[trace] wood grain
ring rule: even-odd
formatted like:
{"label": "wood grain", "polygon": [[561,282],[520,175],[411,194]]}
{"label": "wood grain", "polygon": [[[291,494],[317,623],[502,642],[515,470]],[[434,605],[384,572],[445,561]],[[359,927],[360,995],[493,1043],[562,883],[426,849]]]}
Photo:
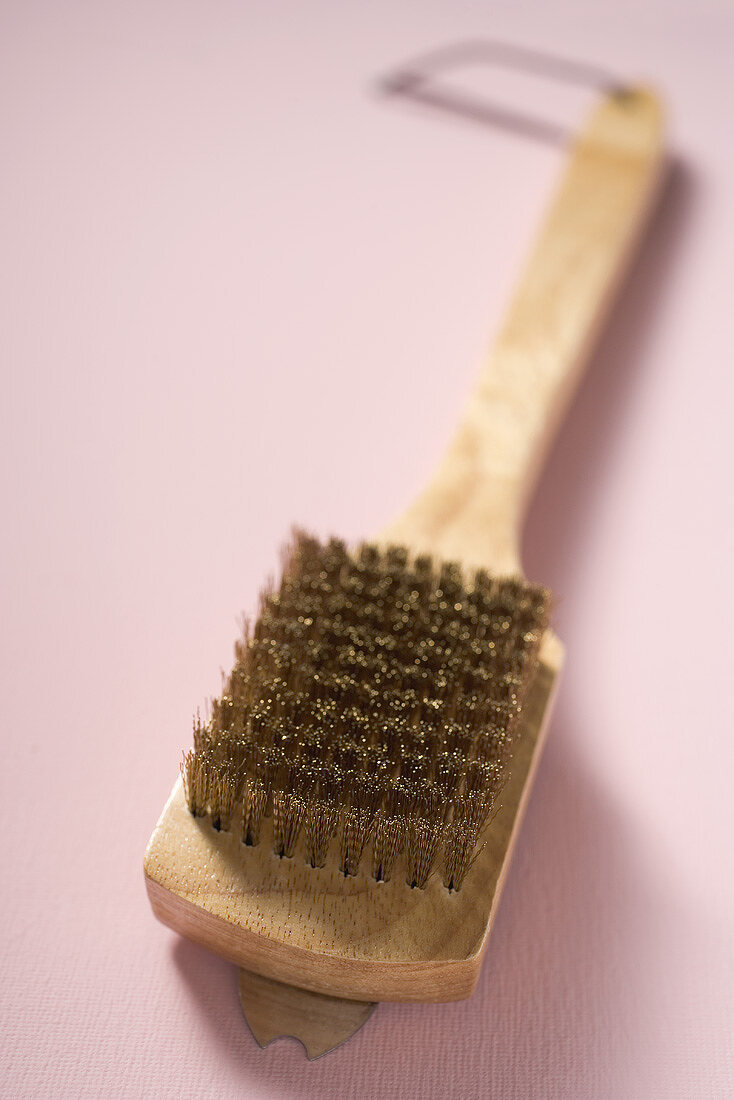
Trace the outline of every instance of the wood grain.
{"label": "wood grain", "polygon": [[[252,972],[322,994],[356,1000],[445,1001],[468,997],[474,989],[546,730],[563,651],[550,631],[543,640],[540,666],[525,706],[520,743],[499,812],[486,832],[486,843],[459,893],[449,893],[435,877],[424,891],[410,889],[401,878],[379,884],[363,873],[347,880],[335,868],[311,870],[298,851],[292,859],[278,859],[265,838],[252,849],[187,812],[177,783],[148,846],[145,861],[146,884],[153,909],[162,922]],[[653,199],[662,161],[661,109],[653,93],[639,90],[603,99],[571,152],[562,184],[516,292],[505,323],[451,447],[425,493],[380,537],[422,551],[501,573],[519,573],[519,533],[524,508],[550,440],[572,392]]]}

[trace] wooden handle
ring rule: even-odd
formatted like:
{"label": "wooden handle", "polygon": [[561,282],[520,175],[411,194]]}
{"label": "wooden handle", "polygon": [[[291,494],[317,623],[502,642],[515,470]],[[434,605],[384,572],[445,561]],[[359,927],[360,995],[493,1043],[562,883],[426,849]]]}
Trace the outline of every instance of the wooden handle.
{"label": "wooden handle", "polygon": [[524,510],[551,439],[570,398],[655,195],[662,159],[662,108],[654,93],[638,89],[605,96],[574,144],[562,182],[521,279],[496,345],[473,393],[465,417],[445,457],[423,495],[380,537],[449,559],[503,573],[520,573],[519,538]]}

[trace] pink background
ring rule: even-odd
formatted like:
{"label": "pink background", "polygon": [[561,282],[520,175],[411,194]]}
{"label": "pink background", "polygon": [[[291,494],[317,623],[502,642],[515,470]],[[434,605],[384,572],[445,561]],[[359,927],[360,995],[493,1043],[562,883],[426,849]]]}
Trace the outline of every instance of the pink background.
{"label": "pink background", "polygon": [[[0,1090],[7,1097],[447,1097],[677,1098],[734,1096],[731,639],[732,285],[734,159],[731,144],[733,13],[729,3],[620,0],[614,3],[316,2],[5,3],[0,16],[0,179],[3,503],[2,882]],[[240,1017],[234,967],[179,939],[152,919],[142,886],[142,851],[173,780],[194,707],[217,688],[243,608],[250,607],[292,521],[355,538],[376,531],[421,485],[454,425],[561,161],[558,149],[374,94],[375,77],[417,51],[472,36],[491,36],[568,55],[657,83],[669,99],[674,166],[663,204],[548,469],[526,535],[526,570],[561,596],[557,625],[570,654],[561,699],[479,988],[472,1001],[448,1006],[384,1006],[342,1051],[310,1066],[292,1041],[259,1051]],[[574,124],[587,97],[514,74],[464,73],[463,86]]]}

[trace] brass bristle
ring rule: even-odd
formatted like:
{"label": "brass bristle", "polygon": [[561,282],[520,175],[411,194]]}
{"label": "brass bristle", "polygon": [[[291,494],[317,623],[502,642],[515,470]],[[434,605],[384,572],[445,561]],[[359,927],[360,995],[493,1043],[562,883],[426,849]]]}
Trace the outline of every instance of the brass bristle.
{"label": "brass bristle", "polygon": [[300,831],[305,808],[304,800],[298,795],[287,791],[276,791],[273,795],[273,851],[281,857],[292,857]]}
{"label": "brass bristle", "polygon": [[244,843],[248,845],[255,845],[259,842],[261,822],[264,815],[268,800],[268,789],[267,784],[259,775],[246,778],[243,790],[242,807],[242,838]]}
{"label": "brass bristle", "polygon": [[446,799],[441,789],[429,787],[419,792],[415,798],[414,809],[406,821],[405,838],[405,851],[406,883],[413,888],[424,888],[428,879],[433,871],[443,837],[443,826],[446,809]]}
{"label": "brass bristle", "polygon": [[221,764],[211,772],[210,797],[210,811],[213,827],[218,830],[229,831],[237,797],[239,786],[236,773],[232,770],[228,770],[226,764]]}
{"label": "brass bristle", "polygon": [[310,801],[306,806],[303,825],[306,860],[313,868],[326,866],[329,847],[337,827],[338,815],[337,805],[327,796],[323,795]]}
{"label": "brass bristle", "polygon": [[380,808],[375,817],[372,846],[372,874],[376,881],[390,881],[394,865],[403,848],[405,833],[405,822],[402,818],[390,815],[386,810]]}
{"label": "brass bristle", "polygon": [[435,870],[448,889],[460,889],[507,776],[522,701],[537,666],[537,651],[548,621],[549,593],[517,579],[495,578],[482,571],[466,576],[458,565],[410,555],[404,548],[363,544],[353,553],[337,538],[325,544],[299,533],[285,554],[281,582],[264,587],[256,623],[246,624],[235,649],[235,665],[205,723],[196,715],[192,748],[181,766],[186,802],[192,815],[209,815],[215,828],[229,831],[236,820],[245,845],[260,842],[264,818],[272,817],[272,850],[287,859],[299,849],[311,867],[324,867],[331,858],[345,876],[357,875],[364,865],[377,881],[390,881],[400,860],[407,885],[423,889]]}

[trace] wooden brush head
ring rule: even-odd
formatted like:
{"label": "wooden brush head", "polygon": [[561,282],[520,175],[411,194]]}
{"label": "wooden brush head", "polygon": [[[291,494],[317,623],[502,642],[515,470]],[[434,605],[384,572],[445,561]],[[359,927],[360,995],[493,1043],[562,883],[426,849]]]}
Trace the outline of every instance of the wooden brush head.
{"label": "wooden brush head", "polygon": [[[288,551],[280,584],[262,594],[259,617],[236,647],[236,663],[206,725],[195,723],[194,747],[184,759],[181,776],[147,851],[145,868],[154,909],[168,923],[247,968],[321,992],[356,998],[453,999],[471,993],[501,871],[507,861],[554,676],[538,675],[540,643],[547,629],[549,594],[540,587],[410,555],[404,548],[363,545],[353,554],[337,539],[324,544],[300,533]],[[518,736],[528,690],[535,690],[529,717]]]}
{"label": "wooden brush head", "polygon": [[541,659],[524,704],[511,771],[497,811],[485,835],[485,842],[459,891],[448,891],[438,876],[430,877],[424,889],[411,889],[401,874],[377,883],[366,861],[354,876],[345,876],[333,860],[324,868],[311,868],[304,858],[280,858],[267,842],[246,849],[236,832],[215,831],[209,818],[194,818],[187,807],[182,781],[178,780],[148,846],[145,859],[146,885],[155,914],[170,927],[248,970],[321,993],[358,1000],[445,1001],[469,997],[477,981],[482,956],[539,755],[561,657],[561,648],[548,631],[541,646]]}

